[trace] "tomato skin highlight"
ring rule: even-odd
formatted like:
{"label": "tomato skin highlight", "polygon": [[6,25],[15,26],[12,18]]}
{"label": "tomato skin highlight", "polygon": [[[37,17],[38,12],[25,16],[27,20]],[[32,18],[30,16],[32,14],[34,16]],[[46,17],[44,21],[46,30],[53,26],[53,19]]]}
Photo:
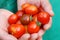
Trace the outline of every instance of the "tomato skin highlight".
{"label": "tomato skin highlight", "polygon": [[32,4],[26,3],[22,5],[22,9],[24,12],[25,8],[26,8],[30,6]]}
{"label": "tomato skin highlight", "polygon": [[38,8],[34,5],[32,5],[30,6],[25,9],[25,13],[31,15],[37,14],[38,12]]}
{"label": "tomato skin highlight", "polygon": [[24,14],[21,18],[20,20],[23,25],[27,25],[30,21],[30,15]]}
{"label": "tomato skin highlight", "polygon": [[23,25],[21,24],[13,24],[8,27],[8,32],[17,38],[20,38],[26,31]]}
{"label": "tomato skin highlight", "polygon": [[50,15],[46,12],[40,12],[37,17],[38,21],[42,23],[43,24],[47,24],[48,23],[50,19]]}
{"label": "tomato skin highlight", "polygon": [[21,10],[20,10],[16,12],[16,14],[18,17],[18,19],[22,18],[20,17],[25,13]]}
{"label": "tomato skin highlight", "polygon": [[29,34],[30,33],[31,34],[36,33],[41,29],[39,28],[41,27],[37,26],[36,22],[33,21],[29,23],[27,29]]}
{"label": "tomato skin highlight", "polygon": [[8,23],[11,24],[15,24],[17,22],[18,18],[16,14],[12,14],[8,19]]}

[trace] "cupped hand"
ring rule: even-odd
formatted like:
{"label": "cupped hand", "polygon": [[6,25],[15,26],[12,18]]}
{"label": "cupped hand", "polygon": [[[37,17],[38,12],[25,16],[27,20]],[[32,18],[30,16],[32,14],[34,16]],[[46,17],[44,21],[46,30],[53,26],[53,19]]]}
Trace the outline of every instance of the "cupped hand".
{"label": "cupped hand", "polygon": [[[49,13],[51,17],[50,16],[50,20],[49,23],[44,25],[42,30],[41,28],[40,31],[38,33],[30,34],[32,35],[28,34],[28,37],[27,34],[23,35],[19,40],[37,40],[35,39],[40,40],[42,40],[42,36],[45,32],[45,31],[51,27],[52,21],[52,16],[54,16],[54,14],[52,10],[51,3],[50,5],[49,0],[17,0],[18,6],[18,10],[19,10],[23,9],[21,8],[22,4],[27,3],[33,4],[37,6],[38,7],[42,6],[42,7],[44,10],[45,11]],[[27,36],[27,38],[25,37]],[[44,30],[43,31],[43,29],[44,29]]]}
{"label": "cupped hand", "polygon": [[[0,36],[0,40],[19,40],[19,39],[18,39],[13,36],[9,34],[8,35],[8,30],[7,29],[9,25],[8,20],[9,16],[13,14],[15,14],[9,11],[4,9],[0,9],[0,33],[1,31]],[[31,36],[28,34],[24,34],[20,39],[21,40],[24,39],[22,40],[26,40]]]}
{"label": "cupped hand", "polygon": [[12,14],[13,14],[13,13],[9,11],[4,9],[0,9],[0,40],[17,40],[15,37],[9,34],[8,33],[7,27],[9,26],[8,21],[9,16]]}

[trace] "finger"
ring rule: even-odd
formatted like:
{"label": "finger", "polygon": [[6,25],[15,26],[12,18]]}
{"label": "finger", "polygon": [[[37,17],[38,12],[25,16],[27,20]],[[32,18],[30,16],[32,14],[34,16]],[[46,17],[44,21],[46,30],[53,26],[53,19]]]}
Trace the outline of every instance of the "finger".
{"label": "finger", "polygon": [[51,5],[49,2],[49,0],[41,0],[41,4],[45,11],[48,12],[52,17],[54,15],[54,11],[53,13]]}
{"label": "finger", "polygon": [[30,34],[25,34],[20,38],[18,39],[20,40],[28,40],[30,38]]}
{"label": "finger", "polygon": [[36,40],[42,40],[42,37],[40,37]]}
{"label": "finger", "polygon": [[42,29],[40,29],[40,31],[38,33],[38,37],[40,37],[46,32]]}
{"label": "finger", "polygon": [[32,34],[31,33],[31,37],[30,40],[36,40],[38,38],[38,34],[36,33]]}
{"label": "finger", "polygon": [[40,0],[17,0],[18,11],[19,10],[23,9],[21,8],[22,4],[27,3],[29,3],[37,6],[38,8],[40,5]]}
{"label": "finger", "polygon": [[52,17],[50,17],[50,20],[48,24],[46,24],[43,26],[44,30],[46,30],[50,28],[52,24]]}
{"label": "finger", "polygon": [[27,0],[28,3],[35,5],[38,7],[40,6],[40,0]]}
{"label": "finger", "polygon": [[13,14],[13,13],[9,11],[4,9],[0,9],[0,28],[5,29],[3,30],[7,31],[7,28],[9,24],[8,23],[8,19],[11,14]]}
{"label": "finger", "polygon": [[16,38],[11,35],[10,35],[0,28],[0,33],[1,31],[0,35],[0,39],[3,40],[18,40]]}
{"label": "finger", "polygon": [[23,9],[21,8],[22,4],[26,3],[27,0],[17,0],[18,11],[19,10]]}

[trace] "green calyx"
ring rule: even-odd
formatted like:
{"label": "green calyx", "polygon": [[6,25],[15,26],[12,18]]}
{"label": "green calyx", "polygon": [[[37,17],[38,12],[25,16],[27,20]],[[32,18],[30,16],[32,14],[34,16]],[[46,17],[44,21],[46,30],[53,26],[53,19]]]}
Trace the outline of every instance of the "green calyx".
{"label": "green calyx", "polygon": [[33,19],[31,14],[30,19],[31,22]]}
{"label": "green calyx", "polygon": [[41,23],[38,21],[35,23],[39,26],[41,26]]}

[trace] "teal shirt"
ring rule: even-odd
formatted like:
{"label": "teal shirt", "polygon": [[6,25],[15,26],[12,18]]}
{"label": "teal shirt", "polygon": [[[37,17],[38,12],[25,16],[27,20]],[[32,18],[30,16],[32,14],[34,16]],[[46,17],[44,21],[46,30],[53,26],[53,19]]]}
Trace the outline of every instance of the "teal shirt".
{"label": "teal shirt", "polygon": [[[46,32],[43,36],[43,40],[60,40],[60,0],[50,0],[50,2],[52,6],[54,13],[53,20],[52,21],[52,25],[50,29],[46,31]],[[17,0],[0,0],[0,8],[6,9],[10,11],[15,13],[17,10]]]}

